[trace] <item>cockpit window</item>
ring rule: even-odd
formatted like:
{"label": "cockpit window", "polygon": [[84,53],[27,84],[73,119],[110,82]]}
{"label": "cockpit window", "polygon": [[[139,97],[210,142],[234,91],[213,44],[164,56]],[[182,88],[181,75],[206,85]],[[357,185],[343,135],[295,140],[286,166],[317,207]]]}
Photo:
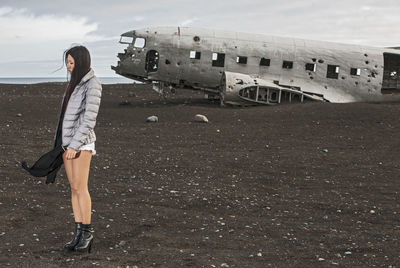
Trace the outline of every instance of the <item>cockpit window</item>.
{"label": "cockpit window", "polygon": [[134,47],[137,48],[144,48],[146,43],[146,42],[145,38],[143,38],[137,37],[135,40]]}
{"label": "cockpit window", "polygon": [[133,41],[133,37],[123,36],[121,36],[120,41],[121,44],[131,44]]}

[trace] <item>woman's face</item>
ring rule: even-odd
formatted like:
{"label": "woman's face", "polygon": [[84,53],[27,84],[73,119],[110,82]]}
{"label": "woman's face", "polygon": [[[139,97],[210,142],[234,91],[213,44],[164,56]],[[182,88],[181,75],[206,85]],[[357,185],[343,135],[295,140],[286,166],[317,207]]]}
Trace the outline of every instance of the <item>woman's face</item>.
{"label": "woman's face", "polygon": [[72,56],[68,54],[67,57],[67,69],[70,74],[72,74],[72,70],[73,72],[75,62],[73,57]]}

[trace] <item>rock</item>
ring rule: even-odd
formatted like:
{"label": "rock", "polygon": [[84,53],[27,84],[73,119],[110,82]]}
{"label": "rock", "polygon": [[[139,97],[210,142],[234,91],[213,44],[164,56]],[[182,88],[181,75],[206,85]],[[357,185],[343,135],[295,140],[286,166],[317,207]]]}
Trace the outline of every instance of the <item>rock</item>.
{"label": "rock", "polygon": [[19,113],[15,116],[20,117],[22,117],[22,115],[23,114]]}
{"label": "rock", "polygon": [[203,115],[199,114],[196,114],[195,117],[195,121],[197,122],[208,123],[209,121],[207,117]]}
{"label": "rock", "polygon": [[120,241],[119,246],[123,247],[124,246],[126,245],[126,241]]}
{"label": "rock", "polygon": [[126,106],[131,105],[131,103],[127,100],[125,100],[121,102],[120,101],[119,105]]}
{"label": "rock", "polygon": [[219,266],[222,267],[228,267],[230,266],[226,263],[223,263]]}
{"label": "rock", "polygon": [[146,122],[158,122],[158,117],[153,115],[153,116],[148,117],[146,120]]}

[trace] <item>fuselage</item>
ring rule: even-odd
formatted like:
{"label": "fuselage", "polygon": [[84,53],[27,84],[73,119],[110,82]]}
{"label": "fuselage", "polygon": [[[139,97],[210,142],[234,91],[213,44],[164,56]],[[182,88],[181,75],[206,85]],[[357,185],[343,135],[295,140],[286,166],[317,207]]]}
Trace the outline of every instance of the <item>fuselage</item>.
{"label": "fuselage", "polygon": [[111,67],[119,74],[136,80],[159,82],[172,87],[192,88],[213,92],[221,92],[221,79],[225,72],[249,76],[270,82],[282,88],[289,88],[317,95],[330,102],[376,101],[388,92],[392,94],[400,90],[400,55],[399,50],[289,38],[183,27],[161,27],[136,30],[122,34],[120,42],[128,45],[124,52],[118,55],[120,59],[117,66]]}

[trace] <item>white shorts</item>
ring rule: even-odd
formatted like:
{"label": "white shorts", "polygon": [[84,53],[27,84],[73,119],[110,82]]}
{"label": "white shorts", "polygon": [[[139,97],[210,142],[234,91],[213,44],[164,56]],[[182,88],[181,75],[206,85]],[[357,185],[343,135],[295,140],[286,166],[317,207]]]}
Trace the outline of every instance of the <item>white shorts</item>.
{"label": "white shorts", "polygon": [[79,148],[79,151],[86,150],[92,151],[92,155],[95,155],[96,153],[95,146],[95,142],[89,144],[83,145]]}

